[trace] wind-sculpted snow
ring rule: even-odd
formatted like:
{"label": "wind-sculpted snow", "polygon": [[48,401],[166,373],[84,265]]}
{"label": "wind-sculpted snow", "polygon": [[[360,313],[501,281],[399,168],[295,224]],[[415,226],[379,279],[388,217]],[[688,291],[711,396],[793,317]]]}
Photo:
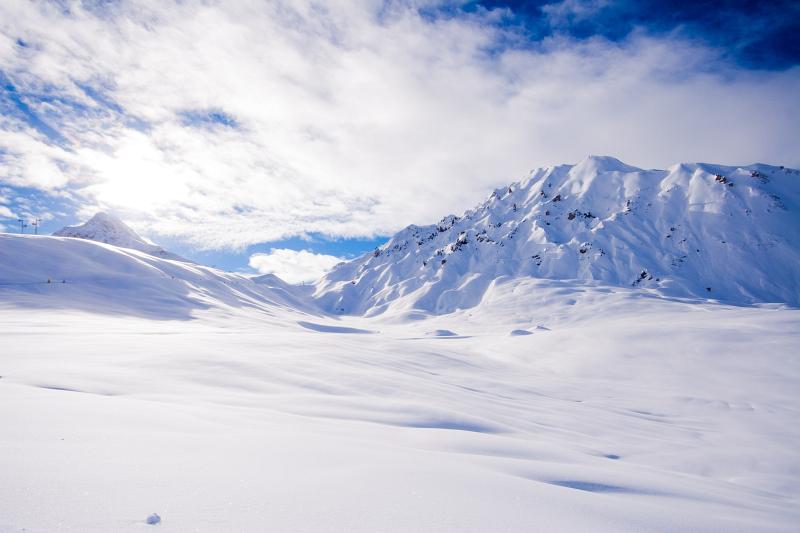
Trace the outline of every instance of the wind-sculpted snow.
{"label": "wind-sculpted snow", "polygon": [[496,283],[476,308],[410,322],[389,312],[377,317],[309,317],[286,308],[241,307],[234,313],[222,306],[194,310],[197,320],[170,321],[120,315],[10,306],[5,293],[0,308],[0,533],[76,531],[94,533],[147,529],[150,516],[158,516],[158,531],[215,533],[231,531],[396,532],[657,532],[795,532],[800,518],[800,473],[796,456],[800,431],[800,310],[771,307],[741,307],[673,301],[633,288],[598,287],[592,284],[528,278]]}
{"label": "wind-sculpted snow", "polygon": [[[366,317],[320,312],[308,287],[290,286],[272,274],[252,278],[85,239],[0,233],[0,533],[75,531],[94,533],[156,528],[160,531],[473,532],[796,531],[800,516],[800,477],[796,445],[800,438],[800,311],[785,305],[729,306],[710,300],[704,285],[718,275],[710,296],[741,302],[797,300],[794,174],[768,166],[752,171],[700,166],[641,173],[608,159],[584,161],[585,172],[565,167],[534,172],[532,179],[499,191],[482,207],[428,228],[408,228],[375,254],[339,267],[317,287],[319,300],[335,310],[379,315]],[[703,241],[715,254],[700,253],[664,274],[659,270],[678,249]],[[735,205],[751,212],[733,216]]]}
{"label": "wind-sculpted snow", "polygon": [[433,226],[409,226],[372,253],[336,267],[318,283],[316,297],[331,313],[379,315],[390,306],[440,313],[476,306],[497,280],[523,277],[592,280],[605,284],[655,291],[666,296],[711,299],[740,304],[761,302],[800,303],[800,171],[760,164],[741,167],[701,164],[678,164],[666,170],[641,170],[609,157],[592,156],[575,166],[565,165],[533,170],[528,178],[495,191],[485,203],[459,216],[449,215]]}

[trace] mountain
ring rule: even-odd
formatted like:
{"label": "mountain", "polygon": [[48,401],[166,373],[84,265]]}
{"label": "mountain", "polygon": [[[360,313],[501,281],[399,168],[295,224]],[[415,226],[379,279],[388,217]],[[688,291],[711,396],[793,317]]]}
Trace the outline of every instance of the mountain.
{"label": "mountain", "polygon": [[83,224],[76,226],[68,226],[54,233],[53,236],[85,239],[141,251],[162,258],[188,262],[188,260],[165,250],[161,247],[141,237],[117,217],[105,212],[99,212]]}
{"label": "mountain", "polygon": [[158,512],[167,531],[262,531],[266,522],[274,531],[422,532],[548,531],[618,533],[649,531],[795,532],[800,518],[800,485],[796,444],[800,439],[800,311],[683,303],[628,288],[593,287],[569,281],[517,278],[491,285],[477,308],[410,321],[389,313],[370,318],[297,312],[304,300],[285,297],[294,288],[269,275],[253,279],[83,239],[0,234],[0,450],[0,532],[103,532],[148,529],[147,518]]}
{"label": "mountain", "polygon": [[64,228],[50,236],[0,234],[0,301],[14,302],[16,306],[43,309],[70,309],[93,313],[144,317],[152,319],[183,320],[193,318],[201,311],[211,309],[237,315],[256,310],[262,319],[282,311],[296,313],[300,316],[319,315],[318,308],[308,294],[311,287],[293,286],[270,274],[259,276],[226,272],[191,262],[144,239],[113,215],[100,212],[82,225]]}
{"label": "mountain", "polygon": [[800,310],[788,306],[720,305],[713,298],[737,302],[797,301],[797,173],[776,167],[725,167],[698,164],[644,171],[609,158],[590,158],[578,165],[536,170],[526,179],[498,190],[477,208],[427,227],[407,227],[379,250],[335,269],[316,286],[293,287],[274,275],[249,276],[160,257],[117,225],[74,233],[129,245],[124,247],[89,239],[0,233],[0,462],[0,533],[74,531],[90,533],[148,528],[157,520],[168,531],[274,531],[506,531],[625,532],[658,531],[795,532],[800,521],[800,481],[796,444],[800,439]]}
{"label": "mountain", "polygon": [[672,297],[713,299],[736,304],[772,302],[800,305],[800,171],[760,164],[739,167],[699,163],[677,164],[665,170],[643,170],[610,157],[590,156],[578,164],[534,169],[525,179],[494,191],[485,202],[460,216],[450,215],[430,226],[408,226],[375,251],[336,267],[318,282],[314,297],[328,311],[343,314],[380,314],[390,307],[439,313],[476,306],[493,284],[505,279],[527,277],[590,282],[641,289]]}
{"label": "mountain", "polygon": [[157,253],[116,246],[84,238],[69,238],[6,234],[0,235],[0,302],[13,302],[15,306],[42,309],[71,309],[101,314],[137,316],[155,319],[187,320],[194,317],[197,311],[213,308],[231,314],[244,310],[258,310],[262,320],[265,315],[274,315],[279,309],[316,314],[316,308],[303,294],[284,282],[254,279],[245,275],[225,272],[189,262],[172,260],[167,252],[161,256]]}

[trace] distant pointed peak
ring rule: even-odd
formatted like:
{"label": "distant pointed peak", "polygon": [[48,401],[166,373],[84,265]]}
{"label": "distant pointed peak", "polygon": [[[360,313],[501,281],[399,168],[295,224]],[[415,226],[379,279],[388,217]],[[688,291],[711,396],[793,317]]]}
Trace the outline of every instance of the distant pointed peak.
{"label": "distant pointed peak", "polygon": [[114,215],[108,212],[103,211],[99,211],[87,221],[87,224],[91,222],[103,222],[108,221],[118,223],[127,227],[121,219]]}
{"label": "distant pointed peak", "polygon": [[74,226],[68,226],[53,234],[58,235],[64,233],[73,233],[76,231],[86,231],[93,230],[95,231],[105,229],[123,233],[134,236],[138,239],[141,239],[133,230],[118,217],[108,212],[99,211],[84,223]]}
{"label": "distant pointed peak", "polygon": [[153,244],[139,235],[119,218],[110,213],[101,211],[97,213],[84,223],[76,226],[68,226],[54,233],[53,236],[80,238],[128,248],[132,248],[150,253],[164,251],[158,246]]}
{"label": "distant pointed peak", "polygon": [[180,256],[167,251],[150,240],[139,235],[119,218],[113,214],[101,211],[97,213],[84,223],[76,226],[67,226],[54,233],[52,236],[76,238],[108,244],[119,247],[133,249],[163,258],[188,262],[192,262]]}

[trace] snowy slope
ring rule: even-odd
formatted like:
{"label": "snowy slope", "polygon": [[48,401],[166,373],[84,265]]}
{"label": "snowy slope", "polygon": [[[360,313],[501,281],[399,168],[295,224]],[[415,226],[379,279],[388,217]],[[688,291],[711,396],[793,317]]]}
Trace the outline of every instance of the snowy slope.
{"label": "snowy slope", "polygon": [[602,284],[658,290],[660,294],[676,297],[709,298],[734,303],[777,302],[800,305],[800,172],[761,164],[739,167],[705,164],[678,164],[666,170],[641,170],[609,157],[590,156],[579,164],[535,169],[526,179],[495,191],[486,202],[460,216],[449,215],[433,226],[408,226],[375,252],[336,267],[318,283],[315,297],[331,312],[350,314],[378,314],[390,305],[439,313],[476,305],[494,282],[505,277],[594,280]]}
{"label": "snowy slope", "polygon": [[289,285],[278,280],[272,283],[183,261],[168,259],[128,247],[124,248],[81,238],[5,234],[0,232],[0,303],[36,308],[73,309],[103,314],[116,313],[163,319],[188,319],[198,310],[213,308],[235,309],[252,308],[271,313],[278,307],[314,312],[315,307]]}
{"label": "snowy slope", "polygon": [[0,533],[147,531],[146,517],[157,512],[162,519],[158,531],[457,532],[714,532],[795,532],[800,516],[800,474],[796,445],[800,437],[800,310],[669,301],[633,288],[607,289],[580,283],[529,279],[495,283],[479,307],[414,321],[395,321],[388,312],[378,317],[307,317],[287,308],[243,307],[236,313],[212,306],[196,320],[153,320],[132,316],[21,307],[0,291],[0,473]]}
{"label": "snowy slope", "polygon": [[54,233],[54,236],[85,239],[113,245],[119,247],[128,248],[144,252],[161,258],[184,261],[188,260],[166,251],[161,247],[146,240],[137,234],[117,217],[105,212],[99,212],[83,224],[76,226],[68,226]]}
{"label": "snowy slope", "polygon": [[[723,270],[715,258],[661,278],[628,284],[624,268],[637,275],[630,249],[657,265],[679,234],[646,246],[637,239],[661,231],[665,212],[680,213],[686,240],[738,239],[739,247],[771,235],[775,241],[754,264],[752,279],[721,280],[712,290],[727,290],[738,302],[771,291],[780,302],[796,284],[793,174],[762,166],[766,178],[728,169],[734,187],[709,179],[706,171],[669,171],[701,191],[689,201],[675,190],[659,201],[665,170],[642,173],[608,159],[584,162],[619,170],[587,173],[583,189],[572,192],[570,167],[543,170],[458,220],[449,218],[438,228],[408,228],[377,254],[338,268],[317,289],[324,304],[346,292],[370,317],[319,312],[312,294],[270,275],[252,278],[82,238],[0,234],[0,533],[79,531],[87,533],[150,529],[146,517],[159,513],[159,531],[470,532],[795,531],[800,517],[800,474],[796,446],[800,436],[800,310],[780,305],[729,306],[704,299],[665,298],[661,293],[703,295],[702,268]],[[755,224],[745,236],[706,221],[712,215],[744,230],[737,217],[723,216],[742,201]],[[586,235],[610,250],[589,264],[575,247]],[[418,280],[413,250],[431,254],[439,263]],[[551,253],[533,271],[527,255],[538,245]],[[582,196],[594,215],[570,218]],[[733,247],[725,256],[738,269],[745,252]],[[621,203],[625,212],[600,217],[603,207]],[[629,186],[614,197],[603,181]],[[365,279],[331,279],[353,270]],[[430,237],[403,245],[415,233]],[[361,284],[375,282],[377,297]],[[757,280],[766,271],[779,280]],[[445,314],[414,311],[456,309]]]}

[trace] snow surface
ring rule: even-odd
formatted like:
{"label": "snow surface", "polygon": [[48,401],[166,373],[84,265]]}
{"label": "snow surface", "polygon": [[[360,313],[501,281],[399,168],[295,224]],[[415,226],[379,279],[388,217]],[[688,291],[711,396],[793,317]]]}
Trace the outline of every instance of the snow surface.
{"label": "snow surface", "polygon": [[[795,254],[797,199],[792,175],[769,167],[769,182],[724,167],[642,172],[607,158],[590,158],[578,167],[558,167],[502,192],[478,209],[418,246],[420,257],[458,239],[438,275],[415,274],[411,249],[393,249],[416,229],[405,230],[378,253],[341,266],[315,288],[291,286],[274,276],[246,277],[91,240],[0,233],[0,532],[219,531],[520,531],[796,531],[800,518],[800,311],[797,307]],[[634,246],[638,229],[657,235],[672,218],[680,218],[685,237],[709,246],[717,237],[735,243],[722,258],[660,274],[668,248],[662,241]],[[630,188],[607,205],[624,205],[628,196],[648,199],[653,217],[637,211],[576,222],[565,217],[585,196],[599,214],[607,189],[594,183],[605,179]],[[613,259],[611,265],[559,257],[547,244],[559,234],[567,251],[584,239],[568,234],[584,232]],[[738,235],[700,214],[741,202],[755,223]],[[673,190],[669,201],[656,193],[670,176],[721,200],[703,204]],[[531,200],[551,178],[566,210]],[[542,259],[543,273],[522,265],[540,237],[552,259]],[[773,187],[783,207],[755,211],[765,187]],[[553,229],[516,220],[524,208],[527,221],[547,215]],[[663,280],[628,281],[642,267]],[[722,173],[736,184],[706,183],[708,172]],[[703,285],[712,274],[722,276],[707,295]],[[476,241],[484,228],[495,243]],[[368,276],[380,295],[365,290]],[[509,206],[504,194],[521,196]],[[763,250],[751,243],[774,241]]]}
{"label": "snow surface", "polygon": [[327,311],[343,314],[372,315],[383,313],[390,307],[444,313],[477,305],[494,282],[505,277],[593,280],[612,285],[650,290],[674,297],[711,298],[730,303],[782,302],[800,306],[800,171],[760,164],[740,167],[696,163],[675,165],[667,170],[640,170],[610,157],[588,156],[582,163],[535,169],[526,180],[496,190],[486,202],[460,216],[450,215],[433,225],[407,227],[374,252],[335,268],[318,283],[316,296]]}
{"label": "snow surface", "polygon": [[[800,315],[797,310],[681,303],[647,296],[636,291],[528,280],[495,285],[486,306],[419,321],[349,318],[345,321],[307,317],[289,309],[215,308],[193,311],[194,320],[177,321],[79,311],[22,309],[4,298],[0,316],[4,349],[0,353],[0,472],[0,532],[123,531],[146,527],[142,518],[157,511],[164,531],[795,531],[800,515],[800,467],[797,454],[800,371]],[[373,334],[330,332],[298,323],[313,320],[315,324],[371,330]],[[469,332],[469,336],[437,338],[425,334],[433,328]],[[524,326],[534,334],[511,338],[508,331]],[[543,323],[550,331],[532,329]]]}

